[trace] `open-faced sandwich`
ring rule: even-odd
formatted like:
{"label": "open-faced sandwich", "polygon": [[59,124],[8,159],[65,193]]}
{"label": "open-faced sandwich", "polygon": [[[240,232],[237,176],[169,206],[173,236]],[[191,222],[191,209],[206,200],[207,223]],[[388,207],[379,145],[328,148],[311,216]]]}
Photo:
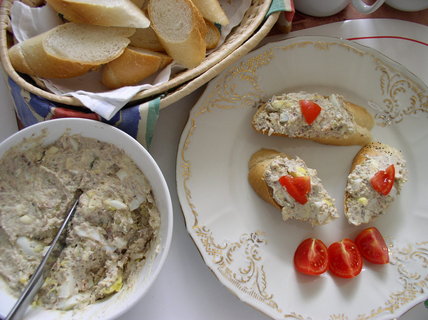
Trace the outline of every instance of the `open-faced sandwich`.
{"label": "open-faced sandwich", "polygon": [[268,135],[273,135],[312,140],[323,144],[340,145],[364,145],[370,142],[372,138],[370,131],[374,125],[374,121],[372,115],[364,108],[345,100],[342,95],[332,94],[328,97],[315,93],[299,92],[297,93],[285,93],[281,95],[274,96],[268,101],[260,105],[252,120],[252,125],[257,132]]}
{"label": "open-faced sandwich", "polygon": [[315,169],[308,168],[304,161],[298,157],[292,158],[285,154],[272,149],[262,149],[253,154],[249,162],[249,173],[248,175],[249,183],[260,197],[282,211],[283,220],[294,219],[311,223],[313,225],[323,225],[338,217],[337,209],[334,204],[335,201],[326,191],[318,177]]}
{"label": "open-faced sandwich", "polygon": [[395,148],[379,142],[372,142],[361,149],[354,158],[349,176],[348,176],[345,194],[345,214],[350,224],[357,225],[370,222],[374,218],[384,213],[389,206],[400,192],[403,184],[407,181],[407,173],[406,162],[401,152]]}

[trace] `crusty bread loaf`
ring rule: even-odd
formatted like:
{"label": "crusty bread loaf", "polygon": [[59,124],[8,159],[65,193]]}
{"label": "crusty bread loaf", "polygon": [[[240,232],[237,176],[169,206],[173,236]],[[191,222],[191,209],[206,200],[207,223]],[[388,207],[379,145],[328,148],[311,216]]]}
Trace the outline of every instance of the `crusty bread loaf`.
{"label": "crusty bread loaf", "polygon": [[204,18],[214,23],[217,23],[224,26],[225,25],[229,24],[229,20],[218,0],[192,0],[192,1],[201,13]]}
{"label": "crusty bread loaf", "polygon": [[219,29],[215,26],[215,24],[207,20],[205,20],[205,22],[207,26],[207,32],[205,36],[206,48],[208,49],[212,49],[216,48],[220,40],[220,36],[221,36]]}
{"label": "crusty bread loaf", "polygon": [[128,37],[136,30],[129,28],[120,28],[85,25],[71,23],[67,23],[58,26],[42,34],[24,41],[13,46],[9,50],[9,57],[12,65],[16,71],[44,78],[68,78],[84,74],[86,72],[112,60],[121,55],[123,51],[129,43]]}
{"label": "crusty bread loaf", "polygon": [[[379,142],[372,142],[361,148],[354,158],[351,167],[346,186],[344,200],[344,213],[349,222],[354,225],[358,225],[369,222],[373,219],[384,213],[396,196],[400,193],[402,186],[407,180],[407,172],[406,163],[400,151],[386,144]],[[386,195],[381,194],[374,189],[369,180],[378,172],[382,170],[385,171],[390,165],[394,165],[395,174],[394,179],[394,183],[390,192]]]}
{"label": "crusty bread loaf", "polygon": [[143,49],[128,47],[121,56],[105,65],[102,72],[102,83],[107,87],[112,89],[126,86],[135,85],[146,78],[162,69],[167,65],[172,62],[172,58],[167,55]]}
{"label": "crusty bread loaf", "polygon": [[131,43],[130,44],[131,46],[145,49],[154,51],[161,52],[165,51],[156,34],[152,28],[153,27],[149,27],[147,28],[142,28],[136,29],[136,31],[130,38]]}
{"label": "crusty bread loaf", "polygon": [[[320,180],[316,175],[316,170],[307,167],[302,159],[296,158],[294,159],[286,154],[270,149],[261,149],[253,154],[250,159],[248,165],[248,180],[253,189],[261,198],[275,207],[281,210],[283,220],[294,219],[311,223],[313,225],[320,225],[325,224],[338,217],[337,210],[334,205],[334,200],[328,194],[322,185]],[[305,176],[309,177],[312,186],[308,196],[307,202],[303,204],[296,202],[280,183],[278,180],[282,175],[294,176],[292,177]],[[286,170],[297,170],[292,172]]]}
{"label": "crusty bread loaf", "polygon": [[[270,101],[261,104],[254,115],[252,121],[253,128],[258,132],[263,134],[304,139],[315,141],[322,144],[339,145],[364,145],[372,141],[371,130],[374,125],[374,121],[372,115],[364,108],[348,101],[344,100],[342,96],[334,94],[328,97],[325,97],[315,93],[311,94],[304,92],[290,93],[273,97]],[[304,97],[312,97],[320,104],[322,108],[328,109],[329,113],[321,111],[317,119],[310,126],[306,123],[298,106],[299,96]],[[281,112],[293,107],[294,112],[280,123],[281,117]],[[294,126],[298,125],[298,133],[286,134],[289,127],[292,121]],[[283,103],[284,108],[276,107],[272,107],[272,104]],[[318,123],[326,124],[323,129],[316,129],[321,127]],[[340,132],[345,128],[349,128],[348,132]],[[275,113],[278,114],[274,117],[270,116]],[[345,127],[345,120],[349,122]],[[330,99],[336,102],[331,104]]]}
{"label": "crusty bread loaf", "polygon": [[89,24],[113,27],[111,26],[122,27],[147,28],[150,24],[150,22],[142,10],[130,0],[47,0],[47,3],[56,11],[62,14],[64,18],[72,22]]}
{"label": "crusty bread loaf", "polygon": [[188,68],[192,68],[197,66],[204,60],[206,53],[206,46],[204,38],[207,31],[204,19],[198,10],[190,0],[150,0],[148,7],[148,12],[152,27],[166,51],[176,62]]}

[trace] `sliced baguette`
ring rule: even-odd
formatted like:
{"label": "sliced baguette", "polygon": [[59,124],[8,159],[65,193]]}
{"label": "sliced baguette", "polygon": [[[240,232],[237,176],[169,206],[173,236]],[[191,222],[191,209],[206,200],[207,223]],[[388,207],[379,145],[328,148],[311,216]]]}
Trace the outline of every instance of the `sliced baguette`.
{"label": "sliced baguette", "polygon": [[142,28],[136,29],[136,31],[130,38],[131,43],[130,44],[131,46],[145,49],[160,52],[166,51],[165,50],[162,45],[152,27],[147,27],[149,28]]}
{"label": "sliced baguette", "polygon": [[72,22],[90,24],[102,26],[108,26],[140,28],[147,28],[150,24],[150,22],[142,10],[130,0],[47,0],[47,3],[56,11],[62,14],[64,18]]}
{"label": "sliced baguette", "polygon": [[[324,97],[318,94],[309,94],[305,92],[291,93],[272,98],[271,101],[261,104],[254,115],[252,121],[252,126],[257,132],[268,135],[280,136],[310,140],[323,144],[336,145],[364,145],[372,141],[371,129],[374,127],[374,120],[371,114],[364,108],[348,101],[344,100],[342,96],[336,95],[332,95],[329,97]],[[288,95],[293,95],[305,97],[315,97],[318,104],[327,110],[331,105],[340,113],[339,117],[334,114],[328,118],[322,111],[312,125],[307,125],[301,113],[297,97],[290,99]],[[300,134],[287,134],[287,128],[290,124],[289,119],[285,120],[283,124],[280,123],[281,113],[287,109],[293,108],[295,116],[293,119],[294,123],[299,127]],[[332,124],[345,118],[349,118],[352,128],[349,133],[343,134],[335,129],[343,125]],[[328,122],[332,129],[316,131],[318,121]],[[270,107],[278,101],[285,106],[283,109],[274,108]],[[342,102],[330,103],[329,99],[334,96]],[[270,114],[278,113],[274,120]]]}
{"label": "sliced baguette", "polygon": [[220,40],[220,36],[221,36],[219,29],[215,26],[215,24],[207,20],[205,20],[205,21],[207,28],[207,32],[205,36],[206,48],[208,49],[212,49],[216,48]]}
{"label": "sliced baguette", "polygon": [[204,18],[214,23],[217,23],[224,26],[228,24],[229,24],[229,20],[218,0],[192,0],[192,1],[201,13]]}
{"label": "sliced baguette", "polygon": [[200,13],[190,0],[149,0],[148,12],[152,27],[165,50],[176,62],[187,68],[192,68],[197,66],[204,60],[206,53],[206,46],[204,38],[207,31],[204,19]]}
{"label": "sliced baguette", "polygon": [[167,55],[143,49],[128,47],[121,56],[105,65],[102,72],[102,83],[107,87],[112,89],[127,86],[135,85],[146,78],[163,69],[167,65],[172,62],[172,58]]}
{"label": "sliced baguette", "polygon": [[[316,175],[316,170],[308,168],[304,162],[299,158],[294,159],[283,153],[270,149],[261,149],[253,154],[250,159],[248,165],[248,181],[256,193],[264,200],[272,205],[276,208],[281,210],[282,214],[283,220],[294,219],[311,223],[313,225],[320,225],[325,224],[338,217],[337,210],[334,205],[334,199],[330,197],[321,183],[320,179]],[[311,190],[308,195],[308,202],[304,204],[297,203],[280,184],[278,180],[281,175],[286,175],[297,176],[302,175],[309,176],[312,184]],[[296,171],[288,172],[287,168],[292,169],[299,169]],[[288,168],[285,164],[291,164]],[[280,198],[283,193],[284,199]],[[273,188],[277,188],[276,192]],[[315,183],[318,186],[314,187]]]}
{"label": "sliced baguette", "polygon": [[[385,213],[387,209],[401,191],[403,185],[407,180],[407,173],[406,162],[400,151],[386,144],[379,142],[372,142],[361,148],[354,158],[352,163],[350,172],[348,176],[344,199],[344,213],[350,224],[357,225],[368,223],[377,217]],[[394,183],[392,189],[387,195],[383,195],[374,190],[369,180],[380,170],[385,170],[390,164],[394,165],[395,171]]]}
{"label": "sliced baguette", "polygon": [[128,37],[134,32],[134,29],[126,28],[113,28],[67,23],[58,26],[46,32],[17,44],[11,47],[8,52],[11,63],[16,71],[44,78],[69,78],[84,74],[88,71],[95,68],[116,58],[121,55],[123,51],[129,43]]}

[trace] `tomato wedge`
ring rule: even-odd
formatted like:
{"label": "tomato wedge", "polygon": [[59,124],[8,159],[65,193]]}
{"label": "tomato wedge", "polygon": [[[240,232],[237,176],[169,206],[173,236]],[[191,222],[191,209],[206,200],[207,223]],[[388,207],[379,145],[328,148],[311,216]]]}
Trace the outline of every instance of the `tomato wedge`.
{"label": "tomato wedge", "polygon": [[335,275],[339,277],[346,278],[352,278],[356,276],[361,272],[363,263],[362,257],[360,253],[356,244],[351,240],[346,238],[338,242],[335,242],[328,247],[329,266],[329,270]]}
{"label": "tomato wedge", "polygon": [[394,165],[389,165],[386,170],[381,170],[376,173],[370,180],[372,187],[379,193],[383,195],[388,195],[392,188],[394,183],[395,173],[395,169]]}
{"label": "tomato wedge", "polygon": [[305,204],[308,200],[307,195],[311,189],[310,177],[308,176],[294,177],[285,175],[285,176],[280,177],[279,182],[296,201],[301,204]]}
{"label": "tomato wedge", "polygon": [[302,114],[305,119],[306,122],[310,125],[314,122],[320,113],[322,109],[318,104],[313,101],[309,100],[299,100],[299,102],[301,109]]}
{"label": "tomato wedge", "polygon": [[370,262],[377,264],[385,264],[389,263],[389,255],[388,248],[383,237],[377,228],[373,227],[369,227],[359,233],[355,240],[355,242],[363,257]]}
{"label": "tomato wedge", "polygon": [[327,270],[328,266],[328,251],[326,246],[321,240],[313,238],[309,238],[302,241],[297,248],[294,255],[294,263],[296,270],[304,274],[311,275],[319,275],[323,273]]}

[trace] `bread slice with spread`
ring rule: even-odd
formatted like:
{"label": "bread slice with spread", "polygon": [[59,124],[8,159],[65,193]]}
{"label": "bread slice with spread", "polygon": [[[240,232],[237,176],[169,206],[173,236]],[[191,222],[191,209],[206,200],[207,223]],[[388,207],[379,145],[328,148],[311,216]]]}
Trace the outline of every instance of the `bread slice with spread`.
{"label": "bread slice with spread", "polygon": [[361,149],[354,158],[351,169],[350,174],[348,175],[345,193],[344,210],[346,216],[350,224],[358,225],[370,222],[373,219],[383,214],[400,192],[404,183],[407,181],[407,173],[406,162],[400,151],[388,145],[378,142],[372,142]]}
{"label": "bread slice with spread", "polygon": [[274,96],[268,101],[260,105],[253,117],[252,122],[252,126],[257,132],[268,135],[282,136],[312,140],[319,143],[335,145],[364,145],[372,141],[372,136],[370,131],[374,125],[374,121],[372,115],[364,108],[345,100],[343,96],[336,94],[332,94],[326,97],[317,93],[308,93],[303,91],[295,93],[285,93],[280,95]]}
{"label": "bread slice with spread", "polygon": [[249,161],[249,168],[248,179],[250,184],[255,191],[261,198],[275,207],[281,210],[283,220],[293,219],[308,222],[314,226],[326,224],[332,220],[338,218],[337,210],[334,204],[335,200],[329,195],[321,183],[316,170],[308,167],[303,160],[297,157],[293,158],[283,153],[270,149],[261,149],[253,154]]}

